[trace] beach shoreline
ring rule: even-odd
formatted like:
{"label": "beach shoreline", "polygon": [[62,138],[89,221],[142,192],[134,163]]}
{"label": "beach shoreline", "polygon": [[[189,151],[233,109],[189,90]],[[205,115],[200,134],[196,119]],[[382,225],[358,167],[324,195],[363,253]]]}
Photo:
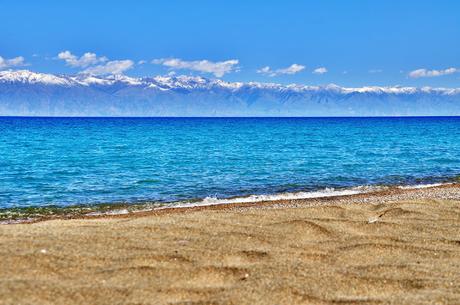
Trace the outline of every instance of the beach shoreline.
{"label": "beach shoreline", "polygon": [[[59,219],[88,219],[109,218],[142,217],[150,215],[159,215],[171,213],[182,213],[192,211],[200,211],[208,209],[213,210],[221,210],[240,208],[256,208],[285,207],[301,206],[305,207],[310,206],[357,202],[361,199],[368,200],[372,198],[378,200],[388,201],[394,196],[400,200],[407,199],[411,199],[411,194],[423,195],[428,198],[438,195],[439,190],[460,188],[460,183],[456,182],[446,182],[441,183],[414,185],[374,186],[363,186],[334,190],[330,194],[324,191],[310,192],[300,192],[310,197],[289,199],[275,199],[284,194],[260,195],[260,197],[267,197],[276,198],[266,200],[248,201],[247,198],[259,197],[255,195],[218,200],[218,202],[212,203],[204,203],[204,200],[194,203],[187,202],[181,203],[171,203],[152,207],[150,202],[135,204],[109,204],[68,207],[53,207],[53,210],[58,211],[56,214],[38,213],[29,218],[21,217],[0,220],[0,225],[9,225],[38,222]],[[71,212],[75,207],[79,212]],[[315,196],[309,196],[311,194],[319,194]],[[295,193],[286,193],[290,195]],[[103,209],[99,208],[100,205]]]}
{"label": "beach shoreline", "polygon": [[0,304],[338,304],[457,304],[460,299],[460,185],[452,184],[420,189],[399,189],[393,188],[378,192],[346,196],[275,202],[267,202],[170,209],[118,215],[101,215],[72,219],[54,219],[36,222],[0,226]]}

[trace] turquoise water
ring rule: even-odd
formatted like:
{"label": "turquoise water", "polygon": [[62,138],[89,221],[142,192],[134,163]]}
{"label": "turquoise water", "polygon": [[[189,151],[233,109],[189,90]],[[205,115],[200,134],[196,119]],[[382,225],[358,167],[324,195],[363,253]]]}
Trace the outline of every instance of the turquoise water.
{"label": "turquoise water", "polygon": [[0,208],[50,206],[65,206],[103,203],[176,202],[211,197],[224,198],[257,194],[274,194],[283,192],[316,191],[328,188],[345,188],[363,185],[391,185],[433,183],[452,179],[460,174],[460,118],[7,118],[0,118]]}

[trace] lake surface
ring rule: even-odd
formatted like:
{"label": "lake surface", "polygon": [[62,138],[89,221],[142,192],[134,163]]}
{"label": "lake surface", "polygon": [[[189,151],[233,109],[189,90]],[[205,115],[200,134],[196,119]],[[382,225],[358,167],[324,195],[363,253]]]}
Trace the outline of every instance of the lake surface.
{"label": "lake surface", "polygon": [[322,191],[327,188],[343,189],[366,185],[409,185],[441,182],[453,179],[460,174],[460,117],[411,118],[37,118],[3,117],[0,121],[0,208],[48,206],[64,206],[102,203],[185,202],[208,198],[226,198],[251,195]]}

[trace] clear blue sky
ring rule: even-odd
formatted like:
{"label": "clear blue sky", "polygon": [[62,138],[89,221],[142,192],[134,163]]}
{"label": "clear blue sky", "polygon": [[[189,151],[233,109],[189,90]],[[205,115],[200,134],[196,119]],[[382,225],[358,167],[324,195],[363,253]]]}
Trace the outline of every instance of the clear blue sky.
{"label": "clear blue sky", "polygon": [[[0,55],[3,59],[3,69],[22,69],[20,61],[10,61],[19,56],[24,56],[25,68],[38,72],[73,73],[119,60],[129,60],[130,69],[123,70],[124,74],[132,76],[150,76],[174,71],[178,74],[193,74],[213,77],[218,73],[226,81],[256,81],[286,83],[321,84],[333,83],[346,86],[395,85],[460,87],[460,1],[363,1],[224,1],[122,1],[72,1],[3,1],[0,5]],[[96,53],[96,57],[89,66],[79,59],[86,52]],[[57,59],[57,55],[67,49],[76,61],[72,64],[71,59]],[[233,62],[223,63],[224,73],[214,72],[220,67],[218,63],[238,59],[237,65]],[[427,69],[418,71],[411,78],[408,73],[418,69]],[[197,60],[209,60],[202,65]]]}

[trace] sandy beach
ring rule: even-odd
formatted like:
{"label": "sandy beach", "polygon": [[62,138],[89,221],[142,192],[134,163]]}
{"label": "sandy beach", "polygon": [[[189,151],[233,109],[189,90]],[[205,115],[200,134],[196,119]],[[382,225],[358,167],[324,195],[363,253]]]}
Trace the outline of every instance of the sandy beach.
{"label": "sandy beach", "polygon": [[460,186],[455,184],[434,188],[384,191],[375,193],[331,198],[227,205],[186,209],[175,209],[126,215],[75,219],[56,219],[27,224],[0,225],[0,304],[362,304],[460,304]]}

